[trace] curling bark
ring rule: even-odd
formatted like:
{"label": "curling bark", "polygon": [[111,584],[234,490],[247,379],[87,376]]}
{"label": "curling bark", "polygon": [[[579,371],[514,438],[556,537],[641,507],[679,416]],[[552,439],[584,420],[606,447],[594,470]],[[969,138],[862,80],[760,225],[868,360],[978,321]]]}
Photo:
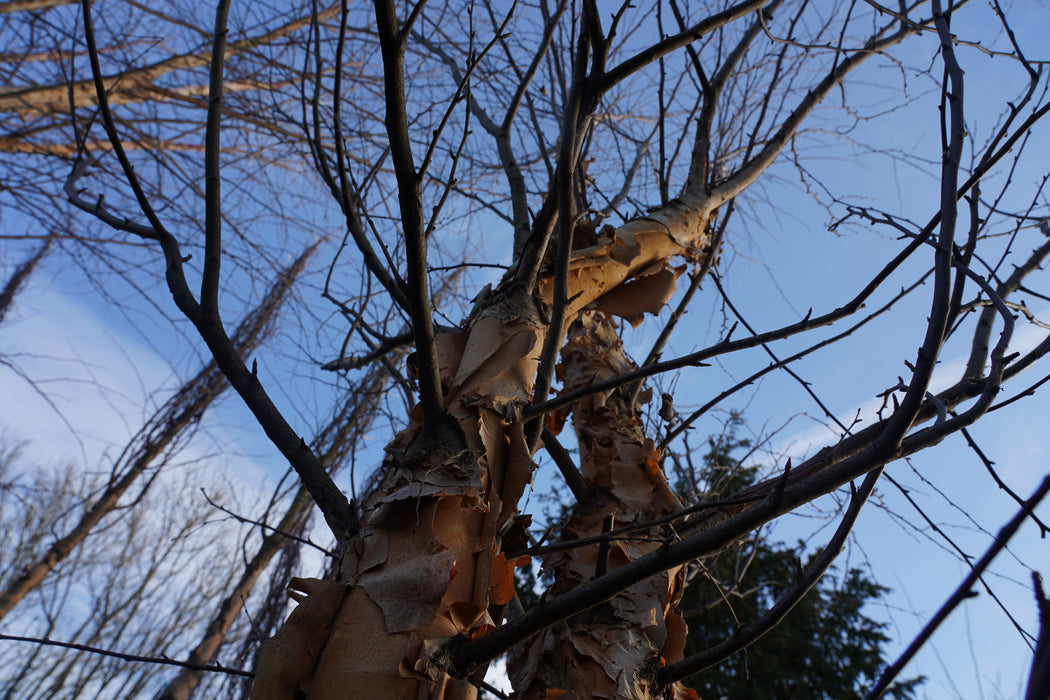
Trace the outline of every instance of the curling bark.
{"label": "curling bark", "polygon": [[[463,441],[409,462],[407,455],[419,428],[418,418],[387,447],[387,479],[372,502],[364,504],[367,515],[358,538],[348,542],[337,581],[299,584],[307,596],[300,615],[293,616],[278,635],[264,644],[252,697],[261,700],[286,699],[290,688],[307,687],[311,698],[475,697],[476,686],[449,673],[442,645],[452,637],[479,638],[497,625],[492,615],[513,596],[513,567],[500,550],[501,538],[515,527],[516,504],[531,480],[533,461],[526,443],[522,410],[530,399],[538,363],[536,356],[547,331],[542,310],[553,304],[551,276],[540,278],[535,296],[513,287],[497,290],[460,333],[443,333],[436,340],[447,409],[461,428]],[[683,198],[616,229],[606,227],[593,245],[574,251],[569,267],[568,320],[586,306],[637,322],[646,312],[657,313],[672,295],[678,271],[668,265],[673,256],[699,261],[711,253],[707,220],[712,207],[701,198]],[[616,479],[632,472],[660,490],[665,508],[674,504],[654,459],[649,441],[629,429],[630,454],[623,457]],[[669,573],[660,593],[646,591],[647,604],[672,616],[676,573]],[[631,416],[608,412],[609,421],[631,421]],[[664,641],[655,639],[645,653],[662,648]],[[608,682],[619,684],[621,673],[610,671]],[[636,479],[620,489],[639,486]],[[617,368],[623,358],[610,360]]]}

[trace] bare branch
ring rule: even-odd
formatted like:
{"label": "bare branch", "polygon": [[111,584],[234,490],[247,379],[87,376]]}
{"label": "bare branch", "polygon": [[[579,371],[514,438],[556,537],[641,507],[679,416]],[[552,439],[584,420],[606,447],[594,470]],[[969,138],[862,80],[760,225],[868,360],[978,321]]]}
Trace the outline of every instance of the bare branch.
{"label": "bare branch", "polygon": [[994,559],[1005,547],[1024,521],[1030,516],[1036,506],[1050,491],[1050,477],[1046,477],[1013,518],[1003,526],[997,535],[993,544],[973,566],[972,570],[896,661],[887,668],[865,696],[867,700],[874,700],[879,697],[932,634],[956,607],[965,600],[973,596],[972,586],[984,572]]}
{"label": "bare branch", "polygon": [[860,488],[851,493],[851,501],[834,535],[818,556],[807,567],[794,582],[769,609],[753,622],[735,632],[731,638],[683,660],[661,668],[659,673],[660,681],[666,685],[700,672],[717,664],[744,649],[780,623],[784,618],[807,594],[834,562],[850,534],[863,506],[873,491],[882,473],[880,466],[868,474]]}
{"label": "bare branch", "polygon": [[64,642],[45,638],[25,637],[0,633],[0,640],[15,641],[73,649],[86,652],[120,659],[126,661],[182,667],[200,671],[221,673],[229,675],[250,678],[255,677],[253,672],[229,668],[219,665],[204,665],[170,659],[162,657],[134,655],[77,643]]}
{"label": "bare branch", "polygon": [[209,88],[207,118],[205,136],[205,251],[200,300],[202,311],[205,315],[218,316],[218,294],[222,254],[222,213],[220,163],[221,142],[220,137],[220,124],[222,113],[223,74],[226,50],[227,20],[230,0],[219,0],[216,10],[214,37],[209,74]]}

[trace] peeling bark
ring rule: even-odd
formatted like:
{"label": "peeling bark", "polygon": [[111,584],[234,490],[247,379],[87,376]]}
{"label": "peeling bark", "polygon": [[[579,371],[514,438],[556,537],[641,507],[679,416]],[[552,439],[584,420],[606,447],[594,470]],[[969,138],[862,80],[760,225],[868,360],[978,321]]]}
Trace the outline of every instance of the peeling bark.
{"label": "peeling bark", "polygon": [[[627,590],[610,601],[551,628],[532,640],[510,666],[517,698],[528,700],[550,697],[553,690],[582,700],[596,698],[664,698],[664,688],[654,687],[654,673],[658,666],[681,659],[687,628],[678,608],[682,590],[683,567],[675,567]],[[681,508],[660,467],[660,453],[654,442],[643,434],[640,417],[631,404],[625,388],[583,399],[572,406],[572,418],[580,450],[580,468],[593,495],[575,508],[563,531],[563,541],[589,537],[634,521],[657,519]],[[633,369],[611,320],[600,312],[585,313],[572,328],[562,355],[561,375],[566,391],[617,376]],[[654,532],[642,538],[614,540],[606,549],[601,546],[579,547],[547,556],[543,567],[554,570],[556,583],[547,595],[555,595],[585,583],[595,576],[656,550],[663,543]],[[676,696],[695,697],[691,690],[675,687]]]}
{"label": "peeling bark", "polygon": [[[315,672],[298,680],[308,698],[340,697],[349,698],[474,698],[475,686],[450,675],[443,645],[453,638],[476,639],[495,627],[489,608],[505,603],[516,560],[507,560],[500,552],[502,538],[531,479],[533,465],[520,412],[530,399],[540,351],[548,331],[543,311],[552,304],[553,279],[549,270],[538,282],[535,298],[515,288],[496,290],[461,333],[440,334],[437,339],[439,370],[447,408],[461,432],[457,442],[420,452],[414,444],[420,427],[420,413],[387,449],[386,481],[367,505],[361,535],[347,544],[338,580],[350,590],[339,609]],[[575,251],[570,263],[568,321],[590,306],[635,321],[644,313],[657,313],[671,295],[678,271],[667,266],[672,256],[700,260],[710,245],[706,222],[711,208],[704,202],[679,199],[664,208],[614,230],[607,227],[595,245]],[[609,607],[614,619],[604,623],[612,647],[589,635],[571,663],[593,664],[586,673],[565,675],[575,693],[614,693],[618,687],[645,688],[646,678],[618,674],[614,668],[636,668],[680,655],[685,628],[675,608],[681,585],[678,569],[635,588]],[[590,445],[586,477],[607,494],[613,515],[627,521],[638,514],[665,514],[677,504],[663,477],[654,443],[644,437],[633,409],[625,413],[592,397],[573,409],[606,423],[581,437]],[[591,313],[586,322],[610,346],[600,361],[603,375],[616,375],[629,361]],[[656,546],[622,541],[616,544],[612,565],[636,558]],[[623,620],[644,608],[651,619],[643,638],[637,638]],[[580,514],[578,533],[591,534],[607,513],[600,509]],[[588,562],[565,561],[575,577],[591,576]],[[598,433],[607,427],[617,434],[612,447],[602,445]],[[587,382],[587,370],[575,369],[565,383]],[[312,617],[288,618],[289,635]],[[599,465],[614,457],[616,467],[602,472]],[[608,294],[626,283],[629,294]],[[273,694],[259,697],[272,700],[295,696]],[[595,669],[606,679],[594,686]],[[577,333],[575,343],[587,342]]]}

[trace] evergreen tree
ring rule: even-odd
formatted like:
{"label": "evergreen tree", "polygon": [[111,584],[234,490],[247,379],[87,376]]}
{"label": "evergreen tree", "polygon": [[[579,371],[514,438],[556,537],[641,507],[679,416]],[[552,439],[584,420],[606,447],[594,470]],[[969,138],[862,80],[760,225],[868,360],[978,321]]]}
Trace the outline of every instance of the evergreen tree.
{"label": "evergreen tree", "polygon": [[[863,608],[889,591],[855,567],[842,576],[826,575],[780,623],[744,651],[686,681],[704,698],[778,698],[804,700],[860,698],[887,663],[884,654],[886,624],[866,616]],[[795,579],[802,568],[795,549],[760,536],[696,565],[681,604],[691,631],[685,651],[687,656],[719,643],[766,611]],[[723,437],[709,439],[709,448],[694,482],[730,494],[756,481],[756,468],[743,466],[732,456],[737,450],[750,448],[750,441],[737,437],[740,419],[733,416]],[[924,679],[920,677],[896,683],[885,696],[902,699],[912,698]]]}

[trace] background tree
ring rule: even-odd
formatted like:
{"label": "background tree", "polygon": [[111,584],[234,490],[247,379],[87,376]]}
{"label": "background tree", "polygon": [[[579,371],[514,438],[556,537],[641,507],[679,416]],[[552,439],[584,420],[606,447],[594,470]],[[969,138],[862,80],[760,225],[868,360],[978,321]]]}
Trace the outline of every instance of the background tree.
{"label": "background tree", "polygon": [[[183,647],[186,627],[197,626],[237,565],[231,537],[217,537],[204,526],[214,511],[195,496],[203,486],[219,499],[227,495],[199,469],[188,469],[177,479],[167,479],[167,488],[143,494],[136,508],[127,508],[107,529],[85,538],[5,619],[5,632],[30,637],[51,638],[96,649],[131,650],[145,656],[164,657]],[[0,698],[133,697],[146,696],[157,667],[68,647],[16,644],[6,640],[0,650],[0,666],[3,670]],[[75,519],[96,484],[83,483],[84,471],[20,464],[17,460],[5,463],[1,511],[5,535],[3,564],[5,572],[18,573],[69,519]],[[18,479],[21,468],[33,476]],[[201,551],[209,551],[212,556],[200,557]]]}
{"label": "background tree", "polygon": [[[290,12],[218,2],[214,26],[200,27],[194,9],[49,5],[24,14],[6,12],[5,31],[19,30],[7,63],[14,95],[4,108],[20,161],[8,199],[40,221],[36,239],[73,229],[67,245],[107,298],[137,318],[143,308],[177,308],[176,338],[197,338],[325,518],[332,557],[324,579],[292,580],[300,603],[279,632],[261,647],[253,693],[257,696],[471,697],[491,660],[517,647],[510,673],[518,696],[689,697],[680,681],[778,623],[829,568],[886,467],[933,447],[1042,385],[1039,377],[995,403],[1009,380],[1042,363],[1050,342],[1042,330],[1020,343],[1017,320],[1041,326],[1030,306],[1046,298],[1034,274],[1048,253],[1041,171],[1030,169],[1030,146],[1040,139],[1046,81],[1016,22],[996,4],[970,24],[971,6],[788,3],[749,0],[716,8],[673,2],[606,8],[588,0],[502,7],[487,3],[377,3],[293,8]],[[786,591],[743,632],[686,658],[681,599],[687,567],[732,545],[757,527],[838,493],[835,532]],[[772,455],[755,484],[690,505],[663,476],[669,458],[689,459],[688,433],[760,380],[782,374],[803,388],[780,411],[814,410],[833,429],[821,450]],[[809,313],[741,296],[725,259],[784,202],[773,192],[790,173],[829,210],[834,228],[901,237],[860,260],[815,266]],[[315,368],[351,373],[381,363],[408,400],[392,412],[383,462],[367,493],[341,486],[305,437],[340,398]],[[329,305],[299,304],[300,329],[281,356],[248,357],[231,342],[223,317],[245,307],[266,270],[336,226],[343,235],[324,272],[301,283]],[[909,201],[900,213],[846,191],[820,160],[848,140],[866,164],[892,153],[896,108],[910,108],[915,80],[931,91],[913,105],[941,115],[940,139],[896,160],[935,172],[938,200]],[[882,403],[867,413],[839,415],[801,373],[807,359],[830,347],[849,351],[853,336],[879,340],[882,317],[892,317],[899,340],[886,354],[893,362],[850,375],[855,404],[878,395]],[[555,542],[532,547],[524,498],[542,452],[556,464],[574,500]],[[990,131],[975,127],[961,63],[978,61],[978,46],[1008,68],[976,103],[1001,109]],[[554,582],[539,604],[513,617],[513,569],[540,555]],[[679,349],[669,337],[690,299],[724,314],[725,324]],[[983,459],[1019,509],[987,556],[975,560],[962,593],[1025,518],[1044,527],[1033,511],[1050,481],[1025,500]],[[686,384],[714,362],[727,372],[685,399],[661,375]],[[678,307],[653,344],[630,329],[670,304]],[[58,184],[74,210],[48,217]],[[959,366],[937,363],[949,351],[969,355]],[[411,348],[403,373],[389,353]],[[142,333],[150,337],[166,319],[149,318]],[[432,290],[458,287],[464,294],[438,299]],[[793,264],[769,258],[774,276]],[[689,269],[688,290],[675,287]]]}
{"label": "background tree", "polygon": [[[82,515],[70,528],[23,566],[15,567],[0,596],[0,620],[5,616],[92,532],[110,514],[127,506],[121,502],[132,487],[140,487],[132,502],[141,499],[152,485],[161,468],[187,439],[213,402],[222,395],[228,386],[214,363],[210,363],[185,383],[147,423],[124,449],[112,467],[105,485],[85,502]],[[284,270],[260,304],[247,315],[231,340],[240,352],[252,352],[273,331],[277,314],[312,252],[312,247],[301,254],[288,269]],[[59,528],[58,522],[49,525],[53,532]]]}
{"label": "background tree", "polygon": [[[887,625],[868,617],[868,606],[889,592],[861,570],[853,567],[841,575],[826,574],[779,624],[738,654],[686,681],[704,697],[727,698],[751,696],[806,698],[861,698],[886,665]],[[803,568],[798,551],[756,533],[740,545],[688,568],[681,606],[692,633],[686,643],[686,654],[697,653],[728,639],[775,604]],[[702,485],[705,493],[686,493],[693,502],[709,493],[733,493],[754,483],[758,469],[744,464],[740,458],[751,453],[751,440],[738,437],[739,417],[731,415],[724,433],[710,440],[698,474],[689,474],[689,483]],[[895,683],[887,697],[914,698],[923,681],[922,677]]]}

